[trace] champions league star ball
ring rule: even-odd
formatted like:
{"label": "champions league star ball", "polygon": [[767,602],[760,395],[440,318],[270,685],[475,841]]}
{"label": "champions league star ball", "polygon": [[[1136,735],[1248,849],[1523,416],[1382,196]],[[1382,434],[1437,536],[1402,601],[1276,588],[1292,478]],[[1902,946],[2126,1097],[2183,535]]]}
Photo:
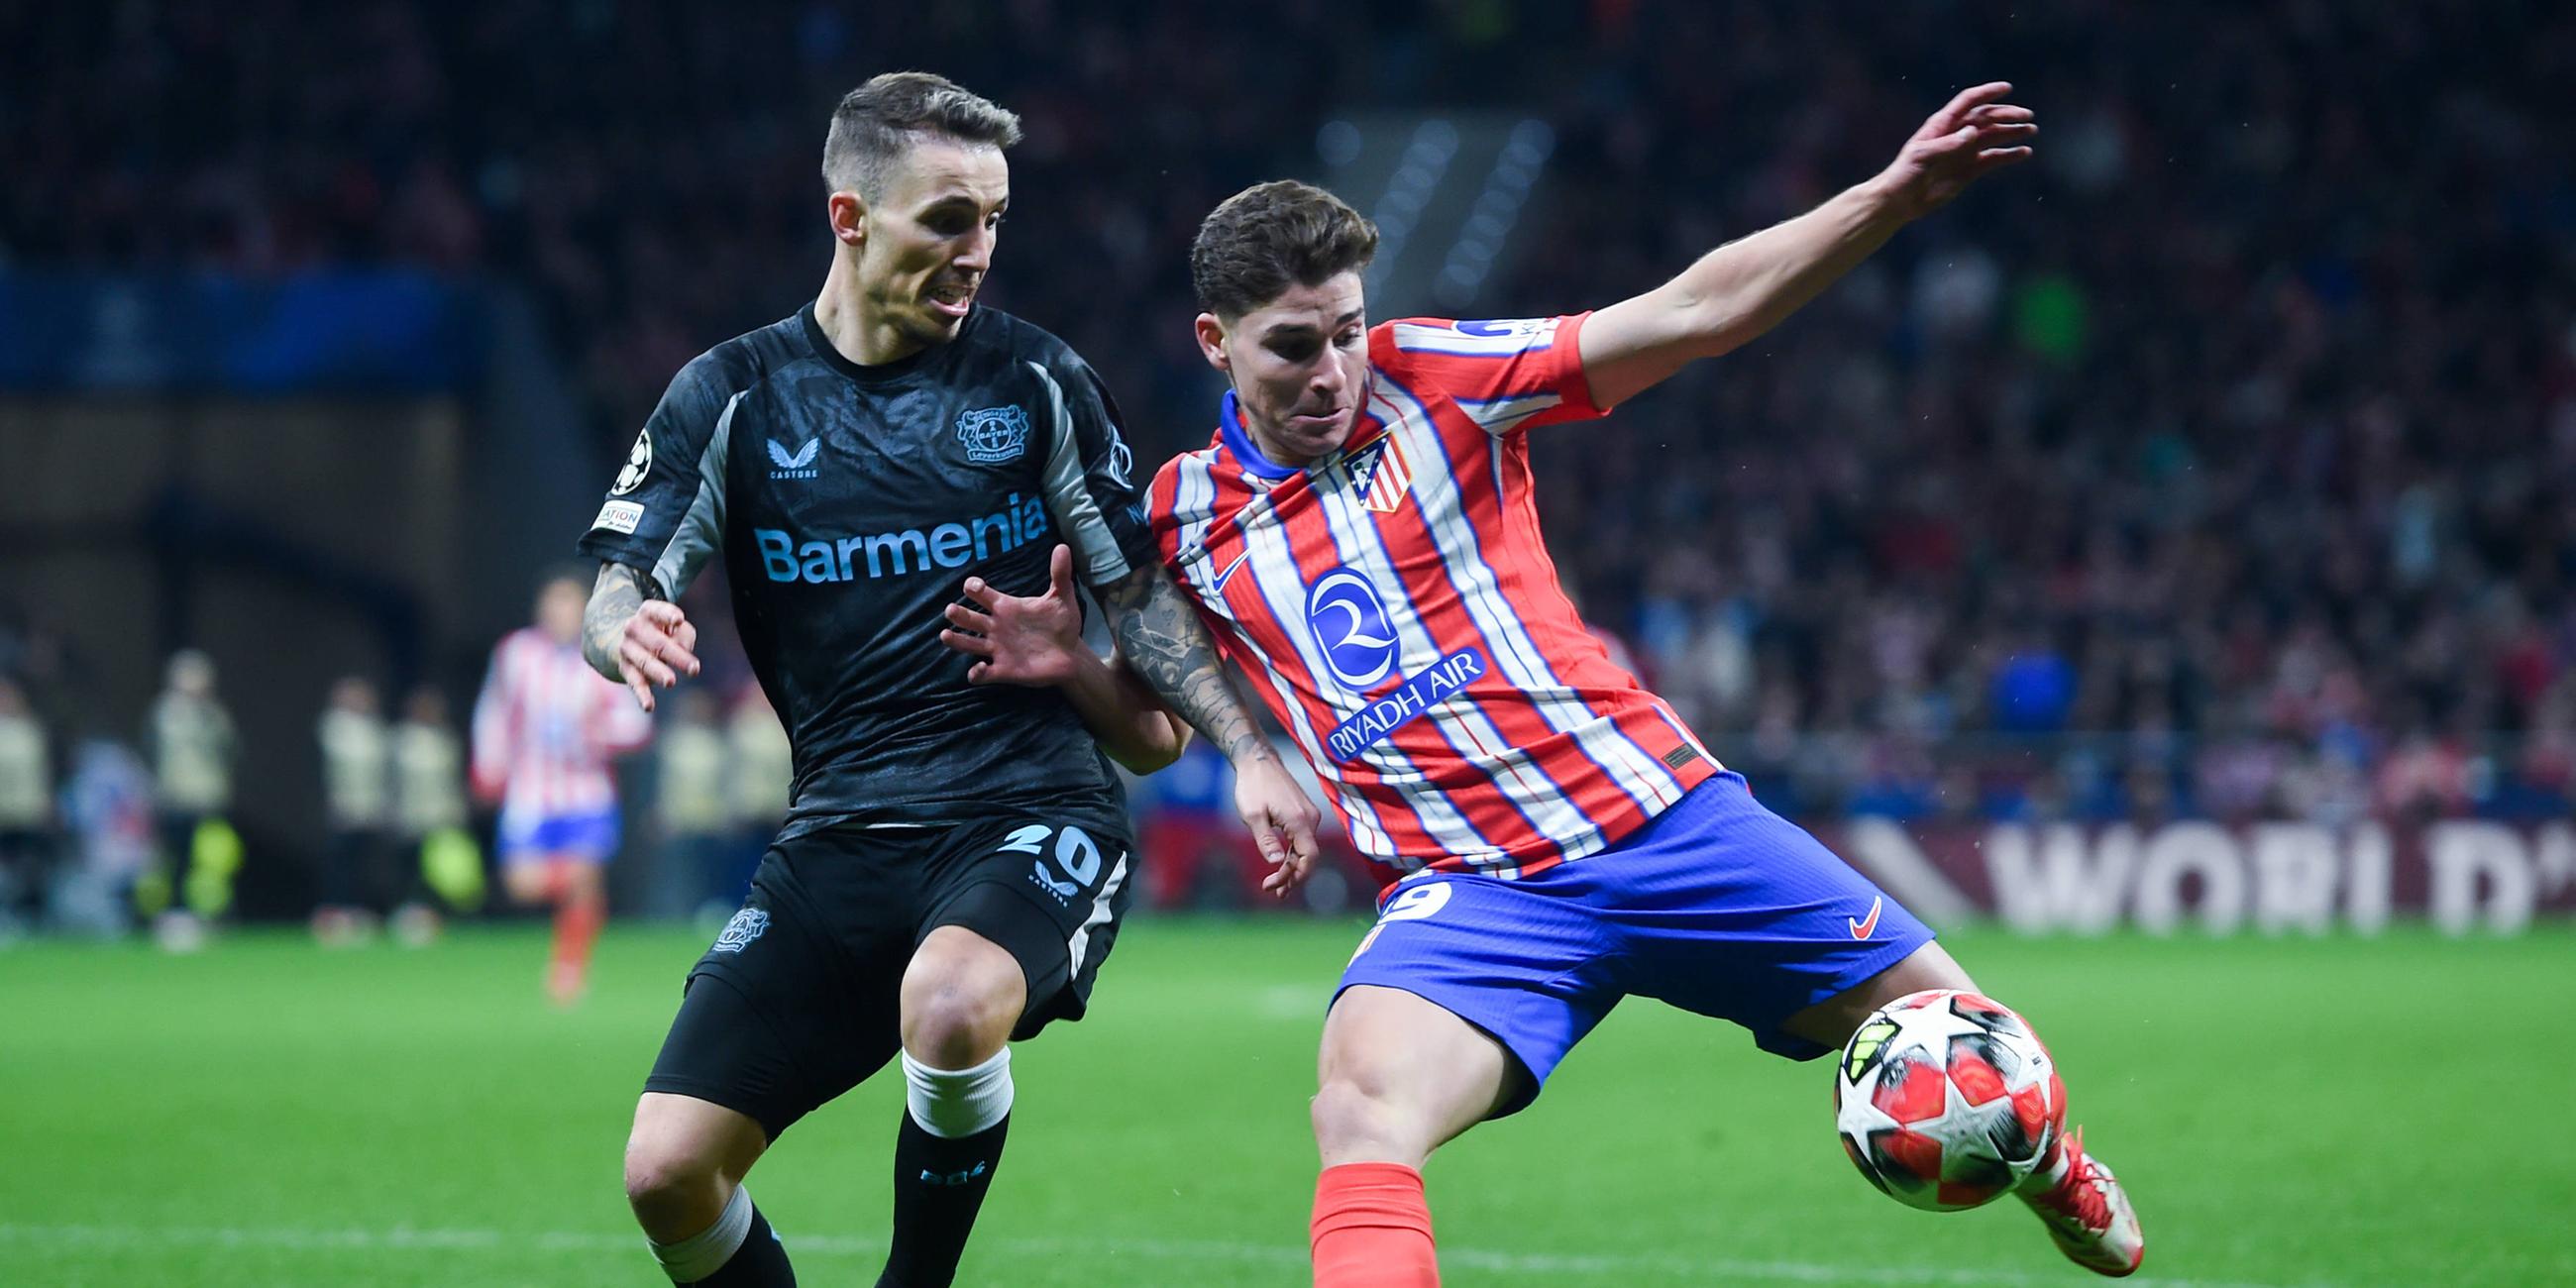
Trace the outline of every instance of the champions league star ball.
{"label": "champions league star ball", "polygon": [[1847,1152],[1862,1174],[1886,1194],[1910,1206],[1937,1212],[1978,1207],[2012,1190],[2046,1155],[2064,1128],[2064,1090],[2048,1052],[2017,1013],[1978,994],[1956,990],[1927,990],[1902,997],[1875,1012],[1859,1027],[1842,1052],[1835,1079],[1836,1127]]}

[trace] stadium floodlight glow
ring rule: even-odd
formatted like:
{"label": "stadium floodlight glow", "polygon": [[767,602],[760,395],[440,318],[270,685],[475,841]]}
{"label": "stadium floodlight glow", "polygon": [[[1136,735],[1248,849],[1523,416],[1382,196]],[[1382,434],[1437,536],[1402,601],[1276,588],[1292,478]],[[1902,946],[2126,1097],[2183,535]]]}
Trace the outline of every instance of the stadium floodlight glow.
{"label": "stadium floodlight glow", "polygon": [[1318,129],[1316,147],[1319,158],[1328,166],[1336,168],[1350,164],[1356,160],[1364,145],[1364,136],[1358,127],[1350,121],[1338,119],[1328,122]]}

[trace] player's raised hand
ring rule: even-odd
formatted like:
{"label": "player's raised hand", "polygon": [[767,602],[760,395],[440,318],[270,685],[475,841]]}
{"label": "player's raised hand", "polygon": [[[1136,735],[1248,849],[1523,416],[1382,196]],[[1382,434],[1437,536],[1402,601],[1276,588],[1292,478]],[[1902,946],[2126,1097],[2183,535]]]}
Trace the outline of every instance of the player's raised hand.
{"label": "player's raised hand", "polygon": [[944,613],[950,625],[939,637],[945,645],[979,659],[968,671],[969,682],[1045,687],[1062,684],[1074,675],[1077,651],[1086,648],[1081,639],[1082,609],[1073,584],[1071,551],[1060,543],[1052,552],[1048,592],[1038,597],[1013,596],[994,589],[980,577],[966,580],[961,603],[949,604]]}
{"label": "player's raised hand", "polygon": [[647,713],[655,710],[654,688],[674,688],[682,677],[695,677],[702,668],[694,653],[698,633],[678,605],[662,600],[646,600],[625,623],[616,648],[621,678]]}
{"label": "player's raised hand", "polygon": [[2032,109],[2001,101],[2013,88],[2006,82],[1992,82],[1963,90],[1918,129],[1880,178],[1903,203],[1908,217],[1918,217],[1946,204],[1976,179],[1993,170],[2031,157],[2038,129]]}
{"label": "player's raised hand", "polygon": [[1262,883],[1263,890],[1282,900],[1306,880],[1320,851],[1316,831],[1321,816],[1316,806],[1277,756],[1266,752],[1257,756],[1246,756],[1235,761],[1237,810],[1252,831],[1263,858],[1276,866]]}

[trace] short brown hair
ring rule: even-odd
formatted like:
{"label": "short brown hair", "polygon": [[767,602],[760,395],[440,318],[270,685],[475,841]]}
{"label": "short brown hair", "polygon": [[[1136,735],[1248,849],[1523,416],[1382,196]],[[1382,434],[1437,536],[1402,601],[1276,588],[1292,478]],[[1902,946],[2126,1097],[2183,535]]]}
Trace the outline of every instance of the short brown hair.
{"label": "short brown hair", "polygon": [[1022,139],[1018,116],[936,74],[909,71],[880,74],[842,97],[833,113],[823,155],[822,174],[831,191],[853,190],[871,202],[880,197],[887,168],[921,136],[933,136],[1008,149]]}
{"label": "short brown hair", "polygon": [[1192,281],[1202,308],[1221,317],[1237,318],[1274,300],[1293,285],[1317,286],[1341,273],[1366,268],[1378,244],[1378,229],[1349,205],[1323,188],[1292,180],[1278,180],[1245,189],[1217,206],[1202,222],[1191,248]]}

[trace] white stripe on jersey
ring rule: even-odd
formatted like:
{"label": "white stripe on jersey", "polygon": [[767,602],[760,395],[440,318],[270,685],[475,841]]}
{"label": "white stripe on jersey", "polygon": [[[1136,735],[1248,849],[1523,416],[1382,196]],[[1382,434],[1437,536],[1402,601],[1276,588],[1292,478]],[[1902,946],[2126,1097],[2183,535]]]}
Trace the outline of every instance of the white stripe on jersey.
{"label": "white stripe on jersey", "polygon": [[[1339,799],[1353,843],[1365,853],[1385,858],[1395,855],[1396,847],[1368,800],[1339,776],[1325,768],[1331,761],[1320,754],[1321,740],[1310,725],[1294,686],[1283,676],[1264,650],[1247,642],[1248,651],[1258,659],[1272,689],[1282,697],[1291,732],[1326,787]],[[1202,542],[1214,514],[1214,449],[1183,456],[1176,473],[1174,512],[1184,538],[1178,546],[1182,566],[1210,561]],[[1201,578],[1199,600],[1205,610],[1232,623],[1236,618],[1214,584]],[[1251,558],[1249,543],[1234,566],[1243,567]],[[1200,535],[1194,540],[1187,537],[1194,529]],[[1236,622],[1238,634],[1245,634]]]}
{"label": "white stripe on jersey", "polygon": [[[1452,472],[1452,464],[1426,407],[1406,388],[1380,371],[1372,389],[1373,409],[1416,460],[1414,502],[1426,522],[1441,565],[1476,624],[1501,655],[1493,660],[1507,679],[1526,693],[1551,730],[1572,734],[1590,760],[1601,766],[1633,801],[1655,813],[1682,797],[1679,780],[1667,766],[1619,730],[1615,721],[1598,716],[1555,676],[1502,590],[1495,569],[1484,559]],[[1496,471],[1495,494],[1502,497],[1500,453],[1490,454]]]}
{"label": "white stripe on jersey", "polygon": [[[1427,708],[1419,718],[1434,725],[1471,765],[1489,766],[1505,796],[1538,833],[1572,850],[1597,848],[1605,841],[1596,825],[1553,783],[1527,752],[1512,745],[1483,710],[1471,701]],[[1351,479],[1347,458],[1314,480],[1316,502],[1325,517],[1340,561],[1363,572],[1379,587],[1399,642],[1395,675],[1410,675],[1439,661],[1447,652],[1423,622],[1404,588],[1391,553],[1375,524],[1348,514]],[[1381,741],[1362,755],[1373,763],[1379,749],[1392,751],[1392,741]],[[1439,790],[1427,787],[1403,792],[1409,803]],[[1415,450],[1438,450],[1434,444],[1405,444]]]}
{"label": "white stripe on jersey", "polygon": [[[1318,697],[1339,721],[1348,719],[1368,704],[1330,684],[1330,668],[1304,627],[1305,584],[1291,556],[1290,538],[1283,523],[1271,522],[1247,526],[1244,536],[1253,556],[1244,574],[1252,576],[1259,596],[1297,653]],[[1387,783],[1405,796],[1427,836],[1445,854],[1486,860],[1499,854],[1501,850],[1475,830],[1450,801],[1436,793],[1406,790],[1426,782],[1426,775],[1388,741],[1382,741],[1364,759]],[[1327,779],[1337,777],[1328,767],[1336,762],[1326,752],[1316,731],[1302,721],[1299,736],[1310,760]],[[1390,859],[1397,857],[1393,845],[1375,857]]]}
{"label": "white stripe on jersey", "polygon": [[1455,326],[1430,326],[1409,322],[1391,323],[1392,338],[1398,350],[1482,357],[1508,357],[1520,354],[1545,352],[1551,349],[1561,318],[1547,318],[1470,323],[1499,330],[1490,334],[1457,330]]}
{"label": "white stripe on jersey", "polygon": [[[1177,462],[1174,513],[1178,562],[1185,573],[1190,563],[1205,560],[1207,537],[1215,516],[1214,498],[1215,494],[1214,473],[1216,449],[1212,447],[1182,456]],[[1212,581],[1207,583],[1212,597],[1216,588]]]}
{"label": "white stripe on jersey", "polygon": [[1452,397],[1455,404],[1491,436],[1502,437],[1531,417],[1559,406],[1565,401],[1560,393],[1552,391],[1485,400]]}
{"label": "white stripe on jersey", "polygon": [[1132,570],[1088,485],[1087,470],[1062,388],[1043,364],[1033,361],[1024,363],[1045,388],[1052,425],[1049,448],[1043,468],[1043,485],[1048,509],[1072,550],[1087,583],[1099,586],[1126,578]]}
{"label": "white stripe on jersey", "polygon": [[725,404],[698,461],[699,488],[651,571],[666,599],[677,599],[692,583],[708,558],[720,547],[726,512],[726,476],[731,424],[739,405],[751,390],[747,388],[733,394]]}

